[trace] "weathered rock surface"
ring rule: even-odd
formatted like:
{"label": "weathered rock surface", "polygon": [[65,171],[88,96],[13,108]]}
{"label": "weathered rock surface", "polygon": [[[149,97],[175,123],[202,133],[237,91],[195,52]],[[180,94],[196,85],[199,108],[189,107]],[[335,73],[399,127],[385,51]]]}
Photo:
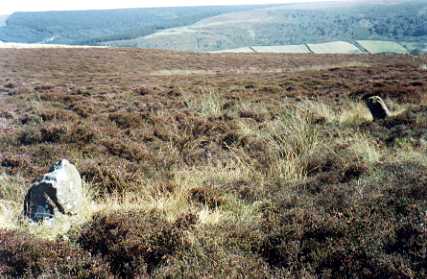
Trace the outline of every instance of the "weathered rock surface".
{"label": "weathered rock surface", "polygon": [[386,105],[382,99],[378,96],[374,96],[367,98],[365,102],[371,113],[374,119],[375,120],[384,119],[390,116],[390,113]]}
{"label": "weathered rock surface", "polygon": [[83,201],[83,194],[82,181],[79,173],[75,166],[66,160],[61,160],[53,165],[50,169],[49,172],[32,184],[25,198],[24,205],[24,214],[26,216],[34,221],[40,221],[54,217],[54,215],[60,213],[70,215],[74,215],[81,206]]}

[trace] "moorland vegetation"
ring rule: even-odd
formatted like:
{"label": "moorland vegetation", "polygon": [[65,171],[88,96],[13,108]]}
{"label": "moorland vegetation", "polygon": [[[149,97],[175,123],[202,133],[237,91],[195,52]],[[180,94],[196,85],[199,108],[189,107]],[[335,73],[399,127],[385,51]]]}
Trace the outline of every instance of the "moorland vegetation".
{"label": "moorland vegetation", "polygon": [[[427,138],[427,57],[334,55],[184,54],[163,51],[110,49],[52,49],[24,50],[2,49],[0,54],[0,272],[4,277],[47,278],[426,278]],[[79,216],[58,218],[53,224],[31,225],[19,218],[25,193],[32,179],[44,173],[51,164],[61,158],[68,158],[76,165],[85,181],[88,201]],[[374,122],[362,100],[371,94],[383,97],[393,114],[387,119]]]}

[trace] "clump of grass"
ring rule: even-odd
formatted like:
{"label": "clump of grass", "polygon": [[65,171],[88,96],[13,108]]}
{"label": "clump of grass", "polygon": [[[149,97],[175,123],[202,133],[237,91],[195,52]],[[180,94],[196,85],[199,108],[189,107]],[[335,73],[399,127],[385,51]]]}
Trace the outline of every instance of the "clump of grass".
{"label": "clump of grass", "polygon": [[410,162],[419,164],[423,166],[427,167],[427,158],[426,154],[427,150],[427,146],[420,146],[418,147],[408,143],[402,146],[401,144],[398,148],[394,148],[389,150],[388,149],[385,155],[386,156],[385,160],[389,162],[396,162],[394,163],[403,162]]}
{"label": "clump of grass", "polygon": [[18,201],[23,201],[24,197],[26,193],[25,180],[20,176],[19,175],[15,176],[11,176],[6,174],[1,174],[0,177],[0,198],[1,200]]}
{"label": "clump of grass", "polygon": [[218,117],[222,115],[223,111],[222,109],[223,103],[222,97],[218,94],[213,91],[210,91],[206,97],[201,101],[200,106],[200,110],[199,110],[202,116],[209,117]]}
{"label": "clump of grass", "polygon": [[246,192],[241,194],[248,196],[260,196],[263,191],[262,176],[251,172],[251,168],[246,166],[243,162],[236,162],[227,166],[211,165],[197,168],[179,169],[174,171],[171,180],[162,182],[156,181],[145,181],[137,192],[129,192],[106,195],[102,198],[97,200],[95,211],[108,215],[112,212],[121,211],[147,211],[156,210],[161,211],[170,222],[174,222],[181,215],[187,212],[192,212],[200,217],[201,223],[212,222],[223,222],[222,218],[229,220],[249,219],[257,216],[250,213],[256,209],[258,205],[242,201],[238,196],[239,191],[244,191],[244,189],[238,189],[239,185],[245,185],[245,180],[253,183],[249,190],[252,194]]}
{"label": "clump of grass", "polygon": [[305,112],[303,112],[289,108],[284,111],[278,120],[270,124],[269,129],[269,138],[268,143],[274,151],[276,158],[269,169],[268,176],[277,178],[281,180],[291,182],[303,179],[306,175],[304,160],[308,160],[315,150],[323,146],[323,140],[320,135],[319,129],[312,125],[310,115]]}
{"label": "clump of grass", "polygon": [[18,176],[11,176],[4,174],[0,175],[0,229],[19,229],[19,219],[23,209],[23,204],[26,192],[25,181],[22,177]]}
{"label": "clump of grass", "polygon": [[338,122],[342,125],[346,125],[357,126],[363,123],[368,122],[373,120],[372,116],[369,111],[365,104],[360,102],[349,102],[341,111],[338,116]]}
{"label": "clump of grass", "polygon": [[223,110],[224,100],[222,96],[212,88],[207,88],[201,90],[200,96],[195,97],[193,96],[188,96],[185,102],[188,108],[192,110],[197,112],[200,116],[208,118],[211,117],[218,117],[223,114]]}
{"label": "clump of grass", "polygon": [[365,136],[356,135],[353,139],[353,141],[350,148],[352,152],[354,152],[359,160],[366,163],[373,164],[379,162],[382,156],[381,152],[374,141],[369,139]]}
{"label": "clump of grass", "polygon": [[305,111],[306,113],[310,113],[317,121],[330,123],[331,122],[337,122],[338,116],[338,114],[336,110],[334,110],[328,105],[322,102],[316,102],[308,100],[304,100],[298,106],[298,107],[301,111]]}
{"label": "clump of grass", "polygon": [[321,102],[307,101],[306,99],[299,107],[308,111],[313,114],[316,120],[321,122],[332,123],[339,125],[345,125],[356,126],[366,122],[372,121],[373,119],[366,105],[361,102],[356,102],[347,100],[341,104],[334,107],[328,104]]}

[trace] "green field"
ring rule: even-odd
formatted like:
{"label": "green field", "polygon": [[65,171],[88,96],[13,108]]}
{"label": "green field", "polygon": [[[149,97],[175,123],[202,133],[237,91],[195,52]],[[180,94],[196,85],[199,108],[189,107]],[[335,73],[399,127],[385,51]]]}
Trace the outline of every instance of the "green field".
{"label": "green field", "polygon": [[[322,43],[309,43],[305,45],[292,45],[270,46],[253,46],[229,49],[217,51],[213,51],[210,53],[286,53],[290,54],[301,53],[308,53],[312,52],[316,54],[362,54],[367,52],[372,54],[387,53],[405,54],[419,52],[427,52],[427,43],[400,43],[389,41],[374,41],[362,40],[357,42],[361,47],[361,49],[351,43],[343,41],[337,41]],[[366,51],[362,50],[366,48]]]}
{"label": "green field", "polygon": [[311,53],[305,45],[284,45],[282,46],[254,46],[252,47],[256,52],[261,53]]}
{"label": "green field", "polygon": [[363,53],[357,47],[350,43],[342,41],[334,41],[336,42],[332,42],[313,44],[308,44],[309,47],[314,53],[319,54],[327,54],[331,53],[342,54],[352,54]]}
{"label": "green field", "polygon": [[356,42],[361,45],[364,48],[370,53],[374,54],[383,53],[393,53],[404,54],[408,54],[408,50],[406,49],[400,44],[396,42],[390,41],[386,41],[366,40],[360,40]]}

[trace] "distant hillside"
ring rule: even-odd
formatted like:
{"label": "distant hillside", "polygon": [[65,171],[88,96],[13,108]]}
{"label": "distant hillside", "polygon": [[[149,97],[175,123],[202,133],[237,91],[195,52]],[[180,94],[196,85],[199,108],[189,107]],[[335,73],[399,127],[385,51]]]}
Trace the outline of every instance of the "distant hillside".
{"label": "distant hillside", "polygon": [[60,44],[96,44],[105,41],[131,39],[148,35],[160,30],[179,26],[190,25],[206,18],[226,13],[242,11],[259,8],[259,6],[218,6],[214,7],[191,7],[169,8],[126,9],[116,10],[78,11],[48,12],[21,12],[12,14],[7,20],[7,25],[0,28],[0,41],[29,43],[44,42]]}
{"label": "distant hillside", "polygon": [[287,45],[302,44],[308,42],[346,41],[359,40],[384,40],[418,42],[427,42],[427,1],[402,1],[397,4],[389,4],[385,2],[374,4],[369,2],[356,4],[341,3],[288,5],[229,13],[207,18],[188,26],[163,30],[150,35],[131,40],[112,41],[107,43],[112,46],[122,46],[152,48],[159,48],[190,51],[210,51],[260,45]]}

